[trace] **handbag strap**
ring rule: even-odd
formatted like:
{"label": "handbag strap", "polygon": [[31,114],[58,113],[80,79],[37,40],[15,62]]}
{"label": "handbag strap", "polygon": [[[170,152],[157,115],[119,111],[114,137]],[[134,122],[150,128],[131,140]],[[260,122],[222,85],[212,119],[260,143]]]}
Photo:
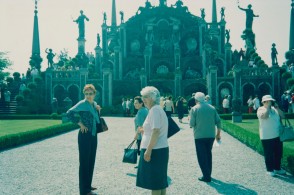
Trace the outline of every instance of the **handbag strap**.
{"label": "handbag strap", "polygon": [[132,148],[132,146],[135,142],[137,140],[134,139],[129,145],[127,148],[128,149]]}
{"label": "handbag strap", "polygon": [[284,123],[286,127],[288,123],[288,126],[291,126],[291,124],[288,118],[285,117],[284,121],[286,121]]}

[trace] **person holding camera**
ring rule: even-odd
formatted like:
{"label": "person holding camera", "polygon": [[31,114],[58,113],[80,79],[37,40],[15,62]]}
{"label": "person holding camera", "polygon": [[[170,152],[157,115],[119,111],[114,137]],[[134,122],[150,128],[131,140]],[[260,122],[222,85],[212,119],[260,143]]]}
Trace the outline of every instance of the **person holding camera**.
{"label": "person holding camera", "polygon": [[285,115],[271,95],[266,95],[262,97],[262,102],[263,106],[258,108],[257,114],[259,121],[259,133],[263,148],[264,152],[265,163],[268,174],[273,177],[277,174],[286,174],[285,170],[281,169],[281,161],[283,153],[283,144],[280,140],[279,137],[280,119],[285,117]]}

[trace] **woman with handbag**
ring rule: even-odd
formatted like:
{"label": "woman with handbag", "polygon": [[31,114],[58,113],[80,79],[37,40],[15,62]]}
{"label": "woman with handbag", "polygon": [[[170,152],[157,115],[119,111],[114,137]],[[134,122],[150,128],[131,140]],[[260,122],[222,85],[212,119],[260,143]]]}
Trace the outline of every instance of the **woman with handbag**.
{"label": "woman with handbag", "polygon": [[151,190],[152,190],[152,194],[165,195],[166,193],[166,188],[168,187],[167,176],[168,161],[169,155],[169,150],[167,138],[168,130],[168,120],[166,114],[160,106],[160,93],[155,87],[147,86],[141,90],[141,94],[143,99],[144,104],[149,110],[148,114],[143,125],[143,130],[144,132],[142,136],[141,147],[141,152],[138,169],[137,175],[136,186]]}
{"label": "woman with handbag", "polygon": [[79,162],[79,189],[81,195],[91,195],[96,194],[91,191],[98,189],[91,186],[92,181],[95,162],[97,146],[97,133],[99,129],[96,129],[101,127],[100,123],[99,112],[101,108],[94,100],[96,93],[96,89],[92,84],[88,84],[84,86],[83,92],[85,96],[85,99],[80,101],[74,106],[67,111],[67,117],[73,122],[79,124],[80,128],[78,135]]}
{"label": "woman with handbag", "polygon": [[134,107],[138,110],[134,120],[135,126],[135,135],[134,140],[137,140],[138,155],[140,155],[140,148],[141,140],[142,136],[140,135],[144,132],[142,130],[143,124],[148,114],[148,110],[144,105],[142,98],[140,96],[136,96],[134,99]]}
{"label": "woman with handbag", "polygon": [[262,97],[262,102],[263,106],[259,107],[257,111],[257,115],[259,120],[259,132],[264,152],[265,163],[268,174],[273,177],[277,174],[286,174],[285,170],[281,169],[281,161],[283,153],[283,143],[281,142],[279,137],[280,119],[285,117],[283,112],[275,101],[271,95],[266,95]]}

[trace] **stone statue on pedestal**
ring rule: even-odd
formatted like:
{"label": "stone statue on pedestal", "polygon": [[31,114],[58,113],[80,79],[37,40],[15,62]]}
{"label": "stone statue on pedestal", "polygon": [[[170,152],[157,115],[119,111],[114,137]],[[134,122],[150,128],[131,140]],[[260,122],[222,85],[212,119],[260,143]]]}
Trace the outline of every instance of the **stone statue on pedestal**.
{"label": "stone statue on pedestal", "polygon": [[252,6],[250,3],[248,6],[248,9],[241,8],[238,4],[238,7],[239,9],[246,12],[246,29],[249,30],[249,29],[252,30],[253,18],[255,17],[259,17],[259,15],[256,15],[253,13]]}
{"label": "stone statue on pedestal", "polygon": [[53,63],[54,63],[53,60],[53,59],[56,54],[53,53],[51,48],[50,50],[49,48],[49,52],[48,53],[48,48],[46,48],[45,53],[47,53],[48,66],[49,67],[47,68],[52,67]]}
{"label": "stone statue on pedestal", "polygon": [[277,65],[278,64],[277,57],[278,52],[277,51],[276,46],[275,48],[276,44],[274,43],[272,44],[271,53],[272,65]]}
{"label": "stone statue on pedestal", "polygon": [[88,18],[84,15],[82,9],[80,12],[80,16],[75,20],[73,21],[77,23],[78,23],[79,31],[79,38],[85,38],[85,24],[84,20],[90,21],[89,20],[89,18]]}
{"label": "stone statue on pedestal", "polygon": [[205,9],[203,8],[200,9],[201,13],[201,17],[204,21],[206,15],[205,14]]}
{"label": "stone statue on pedestal", "polygon": [[230,39],[230,30],[228,29],[225,30],[226,43],[229,43]]}

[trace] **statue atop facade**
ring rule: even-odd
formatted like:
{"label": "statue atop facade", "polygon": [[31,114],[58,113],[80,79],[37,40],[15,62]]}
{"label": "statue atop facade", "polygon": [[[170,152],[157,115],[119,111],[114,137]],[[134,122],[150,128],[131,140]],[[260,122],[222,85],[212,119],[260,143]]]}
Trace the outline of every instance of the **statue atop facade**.
{"label": "statue atop facade", "polygon": [[148,9],[154,8],[153,7],[149,1],[150,0],[146,0],[145,5],[145,7],[140,6],[137,11],[136,14],[137,16],[140,12],[140,14],[144,11]]}
{"label": "statue atop facade", "polygon": [[253,13],[252,6],[250,3],[248,6],[248,9],[241,8],[238,4],[238,7],[239,9],[246,12],[246,29],[249,30],[249,29],[252,30],[253,18],[255,17],[259,17],[259,15],[256,15]]}
{"label": "statue atop facade", "polygon": [[205,13],[205,9],[203,8],[200,9],[201,13],[201,17],[204,21],[205,19],[205,15],[206,17]]}
{"label": "statue atop facade", "polygon": [[220,12],[221,16],[221,20],[224,20],[225,18],[225,7],[221,7],[221,11]]}
{"label": "statue atop facade", "polygon": [[277,57],[278,52],[277,51],[276,46],[275,48],[276,44],[274,43],[272,44],[271,53],[272,65],[277,65],[278,64]]}
{"label": "statue atop facade", "polygon": [[54,63],[53,60],[53,59],[56,54],[55,55],[52,51],[52,48],[51,50],[50,48],[48,53],[48,48],[46,48],[45,53],[47,53],[48,67],[52,67],[53,63]]}
{"label": "statue atop facade", "polygon": [[101,34],[97,33],[97,46],[100,47],[101,37],[100,39],[100,35]]}
{"label": "statue atop facade", "polygon": [[121,23],[124,23],[124,12],[122,11],[119,12],[120,14]]}
{"label": "statue atop facade", "polygon": [[84,15],[82,9],[80,12],[80,16],[75,20],[73,21],[77,23],[78,23],[79,33],[79,38],[84,38],[85,36],[85,24],[84,20],[90,21],[89,20],[89,18],[88,18]]}
{"label": "statue atop facade", "polygon": [[103,23],[106,24],[107,20],[107,15],[105,11],[103,14]]}
{"label": "statue atop facade", "polygon": [[173,6],[177,9],[183,10],[185,12],[189,12],[188,9],[188,7],[187,6],[183,6],[183,4],[182,0],[178,0],[175,4],[176,5],[171,5]]}
{"label": "statue atop facade", "polygon": [[228,29],[225,30],[226,43],[229,43],[230,39],[230,30]]}

